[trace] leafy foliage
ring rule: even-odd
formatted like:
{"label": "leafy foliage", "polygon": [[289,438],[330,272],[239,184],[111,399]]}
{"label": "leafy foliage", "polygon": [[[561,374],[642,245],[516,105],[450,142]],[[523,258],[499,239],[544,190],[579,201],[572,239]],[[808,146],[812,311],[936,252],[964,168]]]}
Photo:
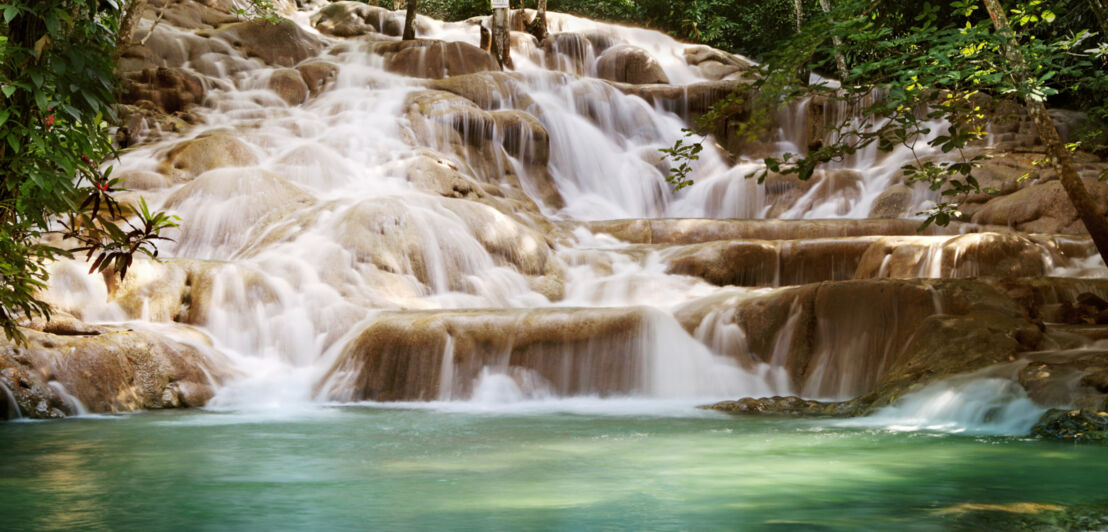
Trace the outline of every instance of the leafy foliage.
{"label": "leafy foliage", "polygon": [[[692,162],[699,159],[699,155],[703,148],[702,142],[685,143],[683,139],[678,139],[673,147],[659,149],[663,154],[676,162],[677,166],[670,168],[670,172],[665,180],[672,185],[674,190],[680,190],[694,183],[689,176],[692,170]],[[692,134],[692,130],[684,129],[685,134]]]}
{"label": "leafy foliage", "polygon": [[0,325],[8,338],[23,340],[17,326],[19,317],[49,316],[50,308],[35,296],[49,277],[44,264],[69,252],[43,243],[43,237],[63,220],[61,235],[84,244],[79,249],[96,258],[95,270],[106,264],[116,266],[122,275],[131,259],[119,253],[156,252],[151,241],[158,239],[156,232],[174,222],[161,214],[151,214],[143,203],[136,226],[128,222],[129,232],[116,225],[129,213],[112,198],[118,183],[100,163],[115,156],[107,123],[113,116],[115,82],[112,55],[121,7],[117,0],[69,0],[49,2],[28,1],[9,2],[0,6],[0,126],[0,175],[4,176],[0,192]]}
{"label": "leafy foliage", "polygon": [[[594,19],[654,28],[680,39],[706,44],[729,51],[738,51],[758,57],[774,48],[775,44],[794,31],[795,26],[792,2],[787,0],[767,2],[737,2],[733,0],[689,0],[678,2],[667,0],[548,0],[548,10],[575,14]],[[419,0],[420,13],[447,20],[458,20],[489,14],[489,0]],[[535,8],[536,0],[523,0],[522,5],[529,8]],[[380,0],[379,5],[391,8],[392,0]],[[512,8],[520,8],[521,0],[511,0]],[[807,0],[810,9],[817,9],[815,0]]]}

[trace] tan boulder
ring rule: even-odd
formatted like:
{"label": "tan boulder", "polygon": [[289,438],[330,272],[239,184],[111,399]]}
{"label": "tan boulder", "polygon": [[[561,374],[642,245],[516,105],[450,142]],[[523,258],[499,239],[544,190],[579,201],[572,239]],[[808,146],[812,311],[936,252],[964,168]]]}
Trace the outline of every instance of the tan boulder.
{"label": "tan boulder", "polygon": [[190,106],[202,103],[206,92],[206,82],[201,78],[184,69],[158,67],[128,73],[123,76],[123,92],[120,102],[126,104],[132,104],[144,101],[151,102],[157,110],[167,113],[174,113],[184,110]]}
{"label": "tan boulder", "polygon": [[321,93],[331,86],[338,77],[339,67],[332,63],[325,61],[319,60],[317,61],[311,61],[301,64],[296,67],[307,86],[311,96],[315,96]]}
{"label": "tan boulder", "polygon": [[517,74],[494,71],[489,71],[463,75],[453,76],[433,81],[428,84],[428,88],[448,92],[466,98],[482,109],[487,110],[510,108],[525,110],[531,107],[534,102],[520,84]]}
{"label": "tan boulder", "polygon": [[318,55],[323,50],[323,44],[318,38],[307,32],[291,21],[283,20],[273,23],[260,19],[256,19],[227,25],[211,33],[211,37],[224,41],[248,57],[255,57],[267,64],[277,66],[292,67],[307,59]]}
{"label": "tan boulder", "polygon": [[306,101],[309,95],[309,87],[297,69],[283,68],[273,71],[268,82],[268,87],[290,106],[296,106]]}
{"label": "tan boulder", "polygon": [[661,66],[654,57],[644,49],[629,45],[616,45],[604,51],[597,59],[597,75],[601,78],[613,81],[637,84],[668,84],[669,80]]}
{"label": "tan boulder", "polygon": [[417,78],[437,79],[480,72],[499,70],[499,66],[491,53],[464,42],[447,42],[431,40],[411,40],[392,42],[377,42],[368,44],[367,49],[372,53],[384,56],[386,71]]}
{"label": "tan boulder", "polygon": [[191,179],[215,168],[251,166],[257,164],[258,160],[253,150],[238,138],[222,132],[217,132],[180,142],[167,152],[159,170],[173,181],[182,181]]}
{"label": "tan boulder", "polygon": [[[152,332],[124,330],[117,328],[100,328],[87,334],[61,335],[25,330],[29,345],[20,348],[5,341],[0,342],[0,385],[11,393],[22,417],[47,418],[77,414],[81,410],[69,397],[76,398],[89,413],[120,412],[150,409],[203,406],[213,395],[216,387],[232,375],[228,360],[205,344],[202,335],[181,331],[180,335],[191,335],[196,341],[179,341]],[[56,383],[64,387],[64,394],[50,384]]]}
{"label": "tan boulder", "polygon": [[[1007,195],[994,198],[972,217],[975,223],[1009,226],[1025,232],[1082,234],[1086,231],[1060,182],[1054,180],[1032,185]],[[1098,208],[1100,216],[1108,215],[1108,183],[1100,182],[1093,178],[1086,178],[1082,180]]]}
{"label": "tan boulder", "polygon": [[338,37],[352,37],[375,33],[398,37],[403,33],[403,13],[395,12],[373,5],[360,2],[348,1],[339,1],[330,3],[313,15],[311,21],[315,28],[322,33]]}
{"label": "tan boulder", "polygon": [[910,209],[914,195],[914,191],[910,187],[900,184],[891,187],[882,192],[874,202],[869,213],[869,218],[900,218],[904,216],[913,214]]}

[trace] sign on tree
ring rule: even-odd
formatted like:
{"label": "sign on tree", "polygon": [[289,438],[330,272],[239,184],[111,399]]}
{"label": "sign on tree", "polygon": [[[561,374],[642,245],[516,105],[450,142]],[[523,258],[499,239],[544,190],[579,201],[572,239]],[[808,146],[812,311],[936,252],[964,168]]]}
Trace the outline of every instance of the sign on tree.
{"label": "sign on tree", "polygon": [[504,8],[509,8],[509,0],[491,0],[491,6],[493,9]]}

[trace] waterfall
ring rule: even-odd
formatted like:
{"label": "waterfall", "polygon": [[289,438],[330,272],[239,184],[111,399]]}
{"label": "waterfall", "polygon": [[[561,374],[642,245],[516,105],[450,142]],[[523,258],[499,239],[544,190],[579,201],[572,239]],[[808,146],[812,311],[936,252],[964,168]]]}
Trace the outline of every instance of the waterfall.
{"label": "waterfall", "polygon": [[[84,264],[63,261],[51,266],[54,280],[46,295],[58,309],[91,322],[178,323],[200,334],[238,370],[237,378],[217,391],[211,409],[282,408],[320,401],[521,402],[574,396],[687,400],[804,393],[826,397],[863,391],[873,376],[858,375],[837,347],[881,350],[872,370],[884,369],[893,343],[863,319],[842,331],[819,331],[829,342],[813,355],[817,368],[803,379],[792,379],[790,351],[803,326],[799,302],[787,309],[768,352],[755,353],[753,337],[767,332],[740,328],[733,309],[760,289],[718,286],[738,282],[759,286],[876,277],[947,277],[979,274],[957,266],[974,243],[948,234],[908,237],[916,222],[769,224],[755,227],[729,218],[862,219],[911,153],[904,148],[887,155],[866,149],[805,183],[775,177],[764,187],[744,176],[760,168],[759,155],[803,151],[822,120],[856,119],[853,106],[802,101],[776,113],[776,130],[748,152],[732,154],[711,137],[690,171],[697,186],[675,192],[664,179],[673,165],[658,152],[684,137],[683,128],[716,97],[743,86],[742,72],[752,61],[653,32],[551,13],[549,45],[519,38],[516,71],[483,68],[476,25],[419,18],[421,37],[442,42],[401,43],[380,35],[334,38],[314,21],[322,6],[314,4],[292,18],[300,33],[320,46],[298,63],[277,68],[228,44],[211,45],[208,34],[161,24],[154,35],[185,71],[205,80],[204,104],[190,109],[191,130],[138,146],[122,155],[114,172],[153,206],[182,218],[159,262],[137,261],[124,284],[84,274]],[[618,53],[636,54],[650,75],[670,83],[636,83],[599,67]],[[1063,245],[1023,239],[1011,245],[1031,249],[1052,268],[1098,268],[1058,251]],[[308,94],[285,94],[278,82],[290,76],[305,82]],[[681,317],[687,305],[724,302],[694,320]],[[379,13],[362,21],[383,33],[391,18]],[[712,275],[711,269],[741,263],[744,275]],[[719,242],[739,240],[748,245],[725,247]],[[892,253],[915,246],[916,255]]]}

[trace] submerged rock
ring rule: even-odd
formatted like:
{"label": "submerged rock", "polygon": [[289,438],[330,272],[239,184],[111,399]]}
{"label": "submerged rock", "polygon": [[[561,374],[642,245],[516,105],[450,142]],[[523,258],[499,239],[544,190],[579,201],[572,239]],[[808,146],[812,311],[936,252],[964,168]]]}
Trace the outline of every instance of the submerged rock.
{"label": "submerged rock", "polygon": [[1053,439],[1088,442],[1103,442],[1108,441],[1108,412],[1084,409],[1080,410],[1074,410],[1052,409],[1044,414],[1032,429],[1032,435]]}
{"label": "submerged rock", "polygon": [[745,398],[734,401],[723,401],[701,407],[707,409],[720,411],[735,415],[797,416],[830,416],[841,417],[855,415],[852,406],[849,402],[827,402],[808,400],[794,396],[776,396],[765,398]]}

